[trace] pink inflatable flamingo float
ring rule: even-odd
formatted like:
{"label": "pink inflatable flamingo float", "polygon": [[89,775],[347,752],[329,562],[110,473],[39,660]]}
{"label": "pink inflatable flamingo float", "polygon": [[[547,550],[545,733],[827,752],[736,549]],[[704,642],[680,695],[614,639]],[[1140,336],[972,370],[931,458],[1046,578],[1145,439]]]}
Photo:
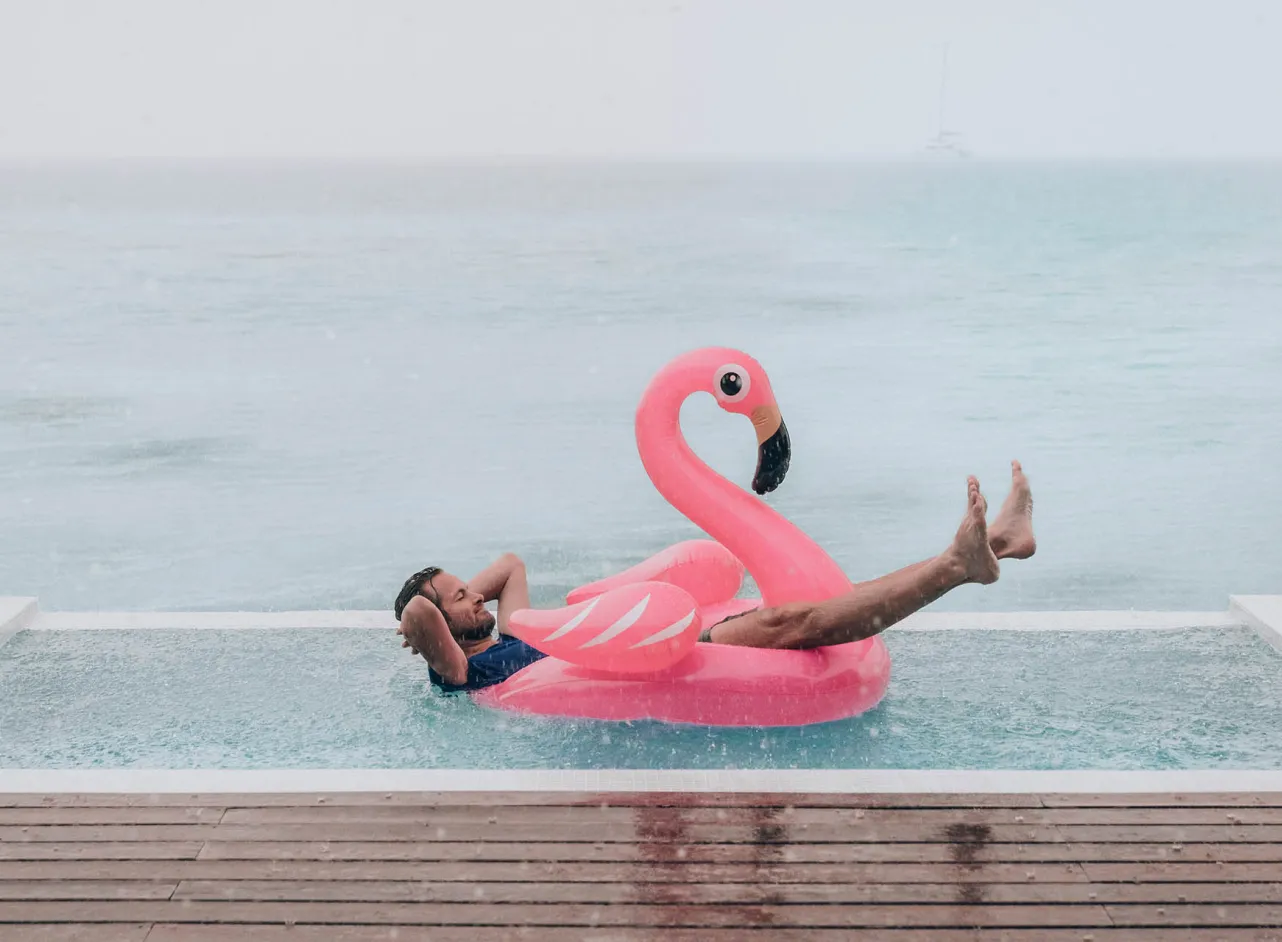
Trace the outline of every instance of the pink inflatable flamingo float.
{"label": "pink inflatable flamingo float", "polygon": [[[635,415],[637,445],[647,473],[665,499],[713,538],[682,542],[621,573],[570,592],[565,609],[516,611],[507,631],[549,655],[499,684],[472,694],[483,705],[521,712],[615,720],[649,719],[707,725],[744,726],[800,725],[849,717],[873,707],[885,693],[891,661],[881,638],[806,650],[779,650],[696,643],[701,628],[757,607],[826,599],[850,590],[851,584],[838,565],[798,528],[753,495],[724,478],[696,456],[682,435],[679,422],[682,403],[696,392],[710,392],[724,410],[749,417],[757,433],[759,458],[752,489],[763,495],[781,484],[790,462],[790,443],[765,370],[744,352],[725,348],[703,348],[678,357],[652,378]],[[746,567],[761,591],[761,599],[736,599]]]}

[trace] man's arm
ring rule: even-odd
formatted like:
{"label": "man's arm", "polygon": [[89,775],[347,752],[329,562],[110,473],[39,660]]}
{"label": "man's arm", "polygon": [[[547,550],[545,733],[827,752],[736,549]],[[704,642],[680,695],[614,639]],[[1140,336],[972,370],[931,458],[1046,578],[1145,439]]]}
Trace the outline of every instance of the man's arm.
{"label": "man's arm", "polygon": [[530,607],[527,576],[524,562],[513,553],[506,553],[468,582],[469,588],[482,596],[486,602],[498,600],[497,624],[500,632],[505,631],[511,612]]}
{"label": "man's arm", "polygon": [[410,647],[414,654],[422,654],[434,671],[450,684],[461,685],[466,683],[468,674],[468,661],[462,649],[451,633],[440,610],[426,598],[417,595],[406,605],[398,631],[404,638],[402,647]]}

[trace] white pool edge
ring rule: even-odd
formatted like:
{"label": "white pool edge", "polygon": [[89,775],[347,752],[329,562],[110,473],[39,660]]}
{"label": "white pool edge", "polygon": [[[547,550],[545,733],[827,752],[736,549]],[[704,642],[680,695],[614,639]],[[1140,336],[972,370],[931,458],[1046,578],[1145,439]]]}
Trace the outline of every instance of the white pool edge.
{"label": "white pool edge", "polygon": [[576,792],[599,793],[636,792],[728,792],[846,794],[1015,794],[1048,793],[1109,794],[1282,792],[1282,771],[1245,770],[1114,771],[1110,770],[597,770],[355,769],[329,770],[191,770],[78,769],[74,770],[0,770],[0,794],[130,793],[137,794],[221,794],[455,792]]}
{"label": "white pool edge", "polygon": [[[26,605],[27,615],[21,629],[43,631],[95,630],[222,630],[353,629],[394,631],[397,623],[389,611],[380,610],[327,610],[272,612],[153,612],[105,612],[89,611],[51,612],[39,610],[35,599],[0,599],[0,604]],[[1231,604],[1235,598],[1254,600],[1256,609],[1264,610],[1259,600],[1278,599],[1280,611],[1275,637],[1282,637],[1282,596],[1232,597],[1228,610],[1210,612],[1113,610],[982,612],[918,612],[895,625],[893,631],[933,631],[960,630],[1029,631],[1183,630],[1193,628],[1238,628],[1259,623]],[[2,616],[4,607],[0,607],[0,639],[7,635]]]}
{"label": "white pool edge", "polygon": [[38,620],[40,614],[37,598],[19,597],[0,597],[0,647],[16,633],[29,627]]}
{"label": "white pool edge", "polygon": [[1274,595],[1254,595],[1252,596],[1230,596],[1230,604],[1229,615],[1250,627],[1266,642],[1282,653],[1282,596]]}

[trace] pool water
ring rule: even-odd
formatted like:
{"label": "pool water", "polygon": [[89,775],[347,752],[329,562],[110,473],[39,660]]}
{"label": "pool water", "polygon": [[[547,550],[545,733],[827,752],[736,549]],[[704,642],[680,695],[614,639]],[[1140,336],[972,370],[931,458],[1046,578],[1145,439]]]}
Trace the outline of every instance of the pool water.
{"label": "pool water", "polygon": [[382,632],[356,629],[310,630],[118,630],[22,632],[0,648],[0,768],[504,768],[857,769],[874,768],[1133,769],[1282,768],[1282,657],[1247,629],[1072,632],[936,631],[886,633],[894,664],[890,689],[879,707],[859,718],[803,728],[731,729],[527,717],[483,710],[461,695],[440,695],[426,683],[426,667]]}

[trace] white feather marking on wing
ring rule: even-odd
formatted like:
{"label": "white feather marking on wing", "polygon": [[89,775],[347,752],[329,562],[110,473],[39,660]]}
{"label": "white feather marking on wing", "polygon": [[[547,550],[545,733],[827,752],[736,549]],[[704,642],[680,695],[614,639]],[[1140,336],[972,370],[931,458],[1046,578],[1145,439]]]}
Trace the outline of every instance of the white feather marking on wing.
{"label": "white feather marking on wing", "polygon": [[591,647],[608,641],[620,634],[635,623],[644,612],[652,596],[648,593],[642,600],[610,626],[594,638],[580,646],[581,649]]}
{"label": "white feather marking on wing", "polygon": [[690,613],[672,625],[657,632],[631,646],[635,648],[646,646],[666,640],[679,635],[693,622],[696,612],[693,608]]}
{"label": "white feather marking on wing", "polygon": [[545,642],[554,640],[561,637],[580,625],[590,614],[602,597],[598,596],[591,601],[586,607],[562,626],[544,639]]}

